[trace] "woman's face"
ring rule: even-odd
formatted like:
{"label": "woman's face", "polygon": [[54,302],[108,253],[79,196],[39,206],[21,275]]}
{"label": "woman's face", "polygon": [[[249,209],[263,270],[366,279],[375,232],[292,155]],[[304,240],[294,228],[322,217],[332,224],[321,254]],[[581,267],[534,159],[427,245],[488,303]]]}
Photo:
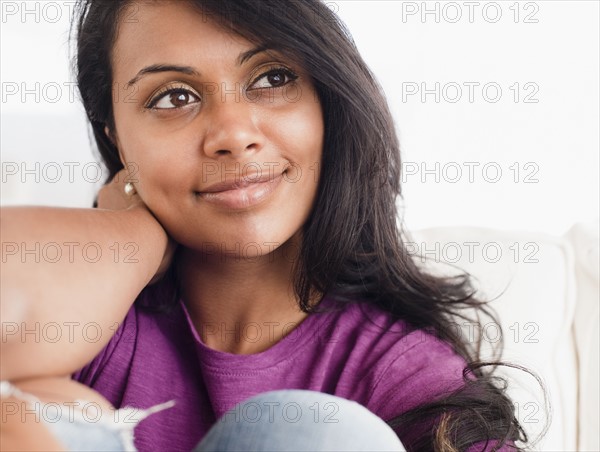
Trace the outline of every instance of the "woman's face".
{"label": "woman's face", "polygon": [[309,76],[300,66],[272,50],[264,50],[216,25],[208,15],[203,15],[186,2],[139,2],[121,19],[113,54],[113,104],[116,129],[113,134],[122,159],[131,172],[138,193],[172,237],[184,246],[198,250],[240,255],[266,254],[284,243],[297,233],[306,220],[314,202],[320,171],[324,129],[321,106]]}

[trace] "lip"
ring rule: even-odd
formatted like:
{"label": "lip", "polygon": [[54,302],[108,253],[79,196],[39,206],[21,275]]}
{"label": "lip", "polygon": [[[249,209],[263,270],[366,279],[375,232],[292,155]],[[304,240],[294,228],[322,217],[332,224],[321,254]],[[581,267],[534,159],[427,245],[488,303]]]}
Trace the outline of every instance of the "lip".
{"label": "lip", "polygon": [[257,176],[257,174],[252,175],[248,175],[234,179],[233,181],[224,181],[213,184],[203,189],[198,193],[214,193],[243,188],[247,187],[253,184],[267,182],[277,177],[269,174],[262,176]]}
{"label": "lip", "polygon": [[240,180],[219,182],[206,188],[201,192],[196,192],[197,196],[204,201],[230,209],[242,209],[254,206],[261,203],[269,197],[280,184],[283,178],[283,172],[277,176],[271,178],[267,177],[256,178],[246,177]]}

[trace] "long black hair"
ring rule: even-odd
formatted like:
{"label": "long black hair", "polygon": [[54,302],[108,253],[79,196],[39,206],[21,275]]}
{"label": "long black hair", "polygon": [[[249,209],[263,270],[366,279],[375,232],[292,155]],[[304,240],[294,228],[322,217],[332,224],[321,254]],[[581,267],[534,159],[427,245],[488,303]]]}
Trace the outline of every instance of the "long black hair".
{"label": "long black hair", "polygon": [[[464,272],[452,277],[433,276],[418,265],[406,246],[407,237],[395,202],[401,197],[401,157],[393,120],[381,89],[360,55],[349,33],[334,13],[320,0],[285,1],[277,0],[188,0],[203,14],[208,14],[222,25],[252,42],[277,50],[300,62],[313,79],[323,109],[325,130],[321,175],[314,207],[303,229],[303,239],[295,265],[294,287],[302,310],[310,312],[316,309],[315,296],[325,293],[347,304],[357,300],[375,305],[416,328],[429,331],[450,344],[469,363],[464,371],[464,387],[446,397],[415,408],[387,421],[402,438],[413,426],[423,422],[434,426],[406,447],[412,451],[461,451],[480,441],[497,440],[498,447],[506,442],[528,443],[528,437],[515,416],[513,403],[506,394],[503,379],[493,375],[500,358],[502,345],[501,341],[492,362],[481,362],[480,349],[482,337],[470,344],[453,326],[457,317],[471,321],[486,316],[500,325],[487,302],[478,299],[470,276]],[[117,149],[104,132],[106,126],[114,131],[111,91],[111,55],[119,20],[136,3],[111,0],[80,0],[72,23],[78,27],[76,71],[79,90],[102,159],[109,172],[108,181],[123,167]]]}

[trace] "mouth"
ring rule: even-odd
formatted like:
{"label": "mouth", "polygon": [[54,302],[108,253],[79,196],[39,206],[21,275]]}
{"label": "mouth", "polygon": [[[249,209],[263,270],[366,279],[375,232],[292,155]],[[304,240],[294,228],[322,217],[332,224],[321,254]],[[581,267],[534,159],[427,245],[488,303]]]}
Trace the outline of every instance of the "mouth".
{"label": "mouth", "polygon": [[236,210],[249,208],[259,204],[266,200],[276,189],[280,184],[286,171],[274,177],[257,178],[253,179],[248,177],[233,181],[220,182],[212,185],[199,192],[194,193],[201,200],[228,209]]}

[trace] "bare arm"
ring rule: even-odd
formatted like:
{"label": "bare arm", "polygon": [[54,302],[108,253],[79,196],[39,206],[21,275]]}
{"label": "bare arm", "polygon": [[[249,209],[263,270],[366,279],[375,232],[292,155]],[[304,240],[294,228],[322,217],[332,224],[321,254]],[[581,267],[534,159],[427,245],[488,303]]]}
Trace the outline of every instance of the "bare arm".
{"label": "bare arm", "polygon": [[[75,410],[79,410],[86,406],[94,406],[94,416],[102,416],[108,421],[112,420],[116,422],[118,417],[114,415],[114,409],[106,399],[95,391],[81,384],[67,378],[46,377],[42,378],[13,382],[13,387],[22,392],[17,396],[13,395],[1,398],[0,411],[2,418],[2,423],[0,427],[0,451],[45,451],[43,452],[68,450],[55,435],[51,430],[49,422],[53,423],[57,421],[72,423],[75,418]],[[55,410],[47,410],[51,407],[56,407]],[[97,419],[91,422],[96,423]]]}
{"label": "bare arm", "polygon": [[65,376],[82,367],[96,355],[114,334],[116,324],[122,320],[138,294],[154,276],[164,261],[169,239],[162,227],[142,203],[123,210],[75,209],[31,207],[1,208],[0,226],[2,249],[0,308],[2,328],[0,379],[16,379],[47,376]]}

